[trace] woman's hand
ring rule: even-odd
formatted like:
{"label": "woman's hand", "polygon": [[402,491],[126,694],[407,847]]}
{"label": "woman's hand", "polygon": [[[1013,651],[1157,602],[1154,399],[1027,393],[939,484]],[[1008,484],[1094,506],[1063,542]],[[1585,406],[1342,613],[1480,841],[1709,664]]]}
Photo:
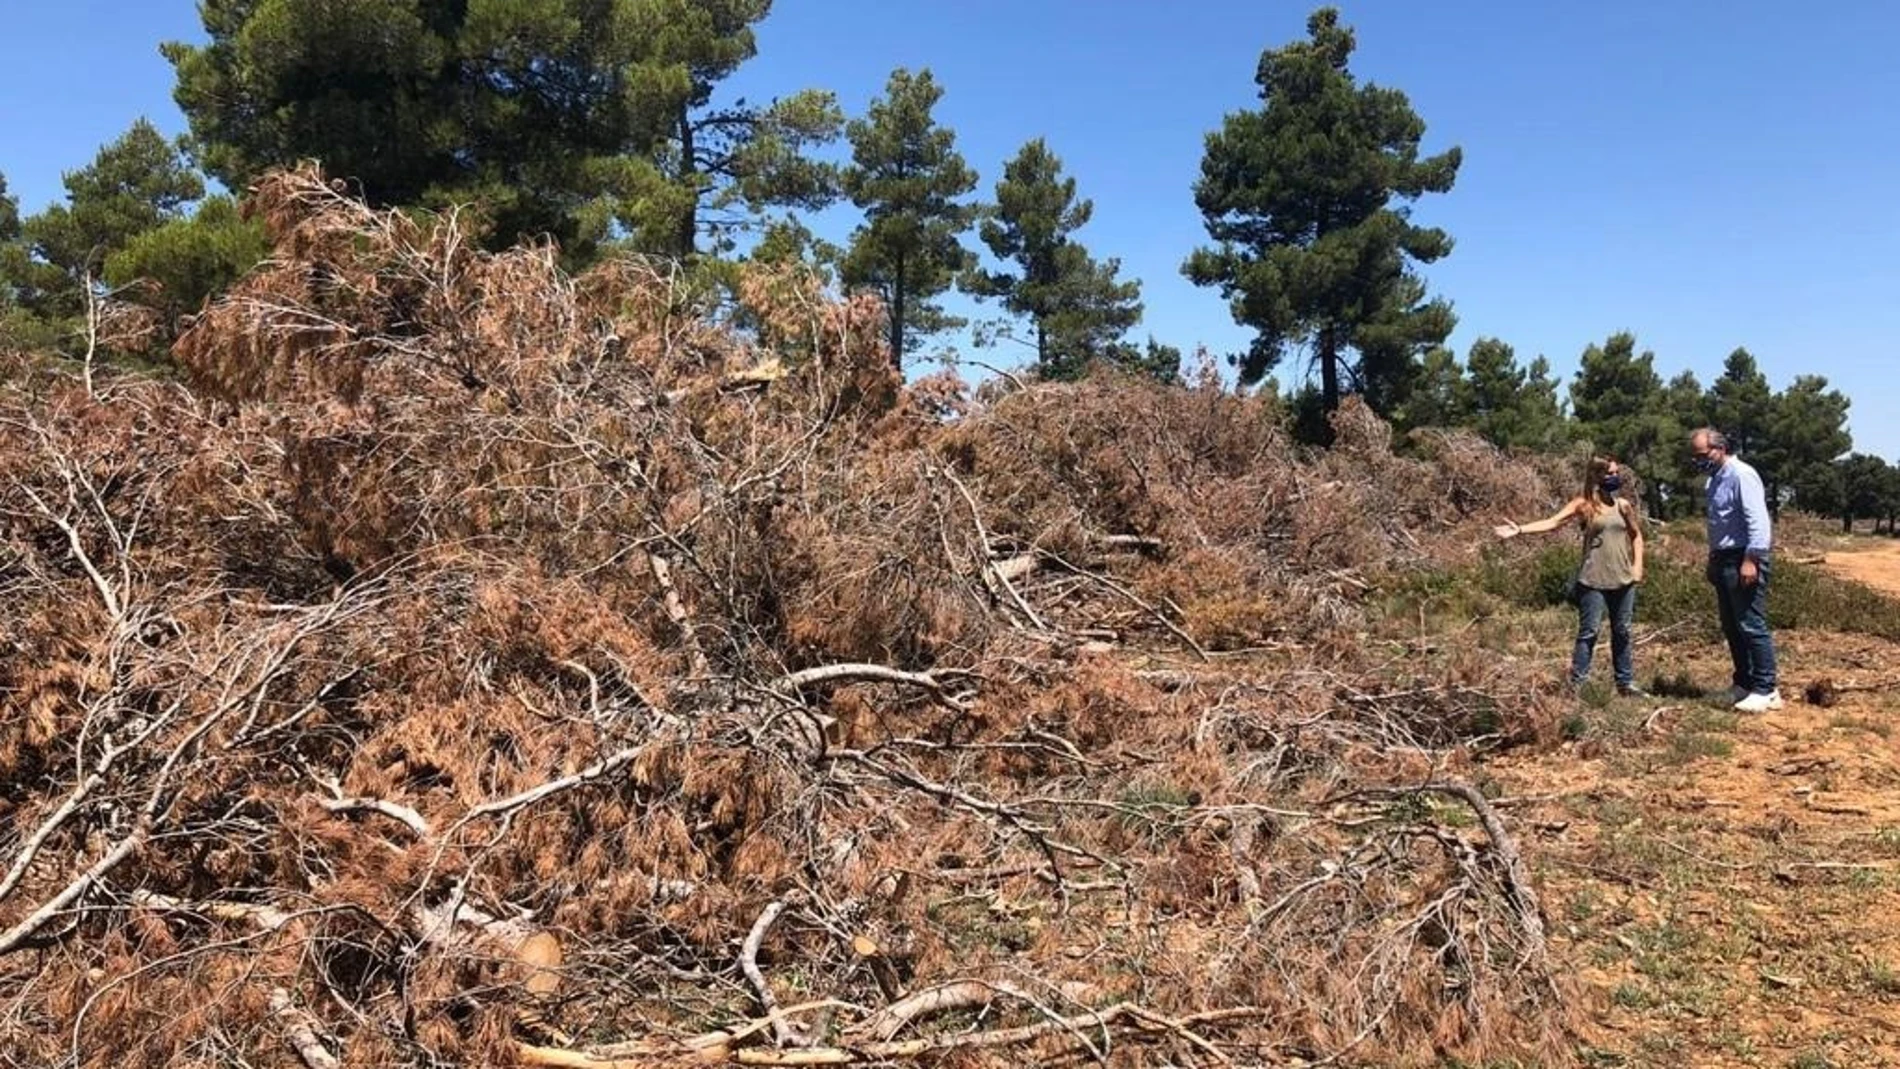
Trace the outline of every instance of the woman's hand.
{"label": "woman's hand", "polygon": [[1509,522],[1493,527],[1494,534],[1500,539],[1508,539],[1516,536],[1522,532],[1520,526],[1514,522]]}
{"label": "woman's hand", "polygon": [[1644,582],[1645,576],[1645,568],[1643,564],[1639,562],[1633,566],[1633,582],[1640,585]]}

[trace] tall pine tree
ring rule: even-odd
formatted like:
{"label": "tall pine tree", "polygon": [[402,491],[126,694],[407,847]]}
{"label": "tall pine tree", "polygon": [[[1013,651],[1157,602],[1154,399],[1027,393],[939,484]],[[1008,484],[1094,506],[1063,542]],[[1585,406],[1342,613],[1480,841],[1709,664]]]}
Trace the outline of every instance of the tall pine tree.
{"label": "tall pine tree", "polygon": [[1420,158],[1424,124],[1401,91],[1357,82],[1347,66],[1356,41],[1333,8],[1321,8],[1308,19],[1308,39],[1262,53],[1256,75],[1262,107],[1228,115],[1220,130],[1210,134],[1194,196],[1214,244],[1194,251],[1183,271],[1197,285],[1220,287],[1236,321],[1258,332],[1239,364],[1242,383],[1253,384],[1268,374],[1291,348],[1311,342],[1320,373],[1322,405],[1330,412],[1347,386],[1364,391],[1375,404],[1398,400],[1419,354],[1443,343],[1455,323],[1448,303],[1429,299],[1409,264],[1433,262],[1450,252],[1451,240],[1443,230],[1415,226],[1400,202],[1451,189],[1462,158],[1459,148]]}
{"label": "tall pine tree", "polygon": [[1552,451],[1567,442],[1570,436],[1570,424],[1559,397],[1560,383],[1553,373],[1548,358],[1539,354],[1528,366],[1516,413],[1516,419],[1510,444],[1536,451]]}
{"label": "tall pine tree", "polygon": [[1770,385],[1747,348],[1736,348],[1725,360],[1723,373],[1710,384],[1705,404],[1706,415],[1711,425],[1724,432],[1735,455],[1750,457],[1763,440],[1764,430],[1773,420],[1774,395]]}
{"label": "tall pine tree", "polygon": [[1659,466],[1667,471],[1668,461],[1658,464],[1658,450],[1675,446],[1661,418],[1662,381],[1654,369],[1654,354],[1647,351],[1637,354],[1634,334],[1622,332],[1612,335],[1602,346],[1591,344],[1582,355],[1579,371],[1571,386],[1571,410],[1580,432],[1598,452],[1612,455],[1639,471],[1652,495],[1649,504],[1653,511],[1662,511],[1655,472]]}
{"label": "tall pine tree", "polygon": [[1407,389],[1406,398],[1392,415],[1396,427],[1407,430],[1428,427],[1448,428],[1465,425],[1472,417],[1468,407],[1471,397],[1456,355],[1450,348],[1439,346],[1425,354]]}
{"label": "tall pine tree", "polygon": [[996,203],[981,224],[978,234],[991,253],[1011,269],[998,272],[972,270],[965,287],[978,296],[999,298],[1006,310],[1029,321],[1039,372],[1044,378],[1071,379],[1080,375],[1092,359],[1140,362],[1140,352],[1119,340],[1141,318],[1140,283],[1118,280],[1119,260],[1097,261],[1072,235],[1092,217],[1092,201],[1077,198],[1075,179],[1064,175],[1060,161],[1040,138],[1027,142],[1008,164],[995,188]]}
{"label": "tall pine tree", "polygon": [[1658,448],[1653,459],[1654,469],[1647,473],[1651,481],[1658,483],[1659,516],[1685,516],[1697,511],[1700,474],[1694,469],[1689,452],[1683,445],[1694,430],[1709,423],[1706,394],[1694,372],[1685,370],[1668,381],[1656,397],[1656,421],[1659,428]]}
{"label": "tall pine tree", "polygon": [[16,304],[18,287],[24,275],[28,255],[23,240],[17,198],[8,192],[8,185],[4,174],[0,174],[0,316],[5,316]]}
{"label": "tall pine tree", "polygon": [[0,174],[0,243],[16,242],[20,235],[20,221],[17,198],[9,193],[7,181],[4,174]]}
{"label": "tall pine tree", "polygon": [[19,304],[41,322],[55,328],[84,314],[87,304],[87,285],[99,282],[109,258],[145,234],[182,217],[191,204],[204,194],[203,179],[189,166],[178,143],[163,136],[150,122],[140,119],[119,138],[101,148],[91,164],[62,176],[68,199],[24,220],[18,225],[22,249],[8,259],[6,284]]}
{"label": "tall pine tree", "polygon": [[1558,398],[1558,382],[1552,377],[1548,360],[1540,356],[1526,369],[1518,365],[1513,347],[1498,339],[1485,336],[1474,341],[1467,354],[1465,379],[1461,385],[1461,407],[1472,428],[1499,447],[1546,451],[1555,450],[1565,439],[1565,416]]}
{"label": "tall pine tree", "polygon": [[753,27],[769,11],[769,0],[537,0],[531,3],[407,0],[204,0],[199,6],[207,38],[203,44],[172,42],[162,48],[178,75],[174,93],[208,171],[236,190],[268,168],[314,157],[378,205],[478,204],[493,222],[492,243],[506,245],[524,236],[554,235],[572,260],[588,260],[607,240],[626,237],[645,250],[685,256],[697,250],[707,229],[731,222],[730,208],[821,203],[833,194],[835,174],[803,156],[804,147],[834,136],[842,118],[827,93],[801,93],[769,107],[714,104],[715,88],[755,54]]}
{"label": "tall pine tree", "polygon": [[0,348],[33,349],[43,344],[36,320],[21,305],[27,279],[31,271],[30,253],[23,239],[17,198],[9,193],[4,175],[0,175]]}
{"label": "tall pine tree", "polygon": [[975,260],[959,239],[973,221],[974,209],[960,199],[975,189],[977,178],[956,149],[954,131],[938,125],[931,113],[943,94],[929,71],[892,73],[883,97],[873,102],[867,115],[847,125],[853,160],[842,175],[844,192],[865,214],[865,222],[854,233],[840,269],[846,286],[871,288],[884,299],[888,310],[891,359],[900,370],[905,356],[927,336],[962,325],[933,301]]}
{"label": "tall pine tree", "polygon": [[1886,514],[1887,496],[1894,472],[1882,457],[1855,453],[1838,461],[1842,494],[1839,512],[1844,532],[1852,532],[1855,520],[1869,518],[1878,522]]}
{"label": "tall pine tree", "polygon": [[656,97],[652,105],[669,111],[668,130],[654,156],[665,183],[632,212],[640,247],[683,257],[699,253],[703,234],[719,252],[729,247],[732,234],[765,209],[779,205],[814,210],[827,206],[838,194],[838,168],[808,156],[808,150],[836,139],[844,121],[832,92],[809,89],[763,107],[742,101],[715,106],[716,87],[757,54],[754,25],[768,15],[772,0],[644,0],[637,8],[641,22],[650,28],[646,53],[631,69]]}
{"label": "tall pine tree", "polygon": [[1769,493],[1769,507],[1777,511],[1790,497],[1797,507],[1828,514],[1837,508],[1838,474],[1833,463],[1853,447],[1846,424],[1850,400],[1837,389],[1831,389],[1825,376],[1805,375],[1799,376],[1773,400],[1772,414],[1754,455]]}

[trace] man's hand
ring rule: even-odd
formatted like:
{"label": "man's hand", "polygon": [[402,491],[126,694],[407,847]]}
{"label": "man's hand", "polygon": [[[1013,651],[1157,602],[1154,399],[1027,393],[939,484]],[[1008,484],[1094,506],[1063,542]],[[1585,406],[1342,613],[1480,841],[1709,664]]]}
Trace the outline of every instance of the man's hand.
{"label": "man's hand", "polygon": [[1753,587],[1759,580],[1759,570],[1757,562],[1751,557],[1744,557],[1740,565],[1739,574],[1741,584],[1745,587]]}
{"label": "man's hand", "polygon": [[1645,577],[1645,568],[1643,564],[1637,563],[1633,568],[1633,582],[1636,584],[1643,584]]}

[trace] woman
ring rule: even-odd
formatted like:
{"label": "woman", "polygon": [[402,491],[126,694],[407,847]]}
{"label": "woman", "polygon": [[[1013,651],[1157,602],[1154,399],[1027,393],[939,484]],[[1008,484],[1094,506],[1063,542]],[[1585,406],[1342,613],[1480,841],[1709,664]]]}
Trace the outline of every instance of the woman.
{"label": "woman", "polygon": [[1570,676],[1571,685],[1580,685],[1588,674],[1600,628],[1606,614],[1610,620],[1614,671],[1618,693],[1627,697],[1643,694],[1634,682],[1631,630],[1636,588],[1644,579],[1644,544],[1639,517],[1632,501],[1618,496],[1623,484],[1623,468],[1613,457],[1594,456],[1589,462],[1582,493],[1549,518],[1526,525],[1510,522],[1493,529],[1501,540],[1522,534],[1555,531],[1575,518],[1583,532],[1585,550],[1576,581],[1579,624]]}

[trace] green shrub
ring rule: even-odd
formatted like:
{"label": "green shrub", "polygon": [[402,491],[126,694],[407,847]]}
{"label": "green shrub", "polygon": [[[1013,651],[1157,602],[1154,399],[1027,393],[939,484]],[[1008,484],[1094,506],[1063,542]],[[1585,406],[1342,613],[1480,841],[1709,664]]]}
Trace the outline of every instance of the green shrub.
{"label": "green shrub", "polygon": [[1523,607],[1540,608],[1565,603],[1569,580],[1576,574],[1580,557],[1579,546],[1567,542],[1546,546],[1530,559],[1513,558],[1501,552],[1487,551],[1477,568],[1476,581],[1479,588],[1494,596]]}
{"label": "green shrub", "polygon": [[[1768,603],[1769,624],[1777,630],[1811,629],[1863,634],[1900,641],[1900,600],[1814,566],[1780,559],[1773,566]],[[1465,585],[1510,605],[1536,610],[1566,603],[1567,587],[1578,566],[1579,547],[1568,540],[1548,545],[1529,558],[1488,551],[1479,565],[1463,572],[1413,578],[1407,582],[1413,595],[1429,592],[1428,606],[1458,604],[1457,589]],[[1702,564],[1653,553],[1646,563],[1645,583],[1639,591],[1636,610],[1638,622],[1651,628],[1689,624],[1706,637],[1719,631],[1715,597]]]}
{"label": "green shrub", "polygon": [[1834,576],[1815,566],[1779,560],[1773,567],[1768,598],[1768,613],[1771,626],[1780,629],[1815,629],[1864,634],[1900,641],[1900,600],[1861,584]]}

